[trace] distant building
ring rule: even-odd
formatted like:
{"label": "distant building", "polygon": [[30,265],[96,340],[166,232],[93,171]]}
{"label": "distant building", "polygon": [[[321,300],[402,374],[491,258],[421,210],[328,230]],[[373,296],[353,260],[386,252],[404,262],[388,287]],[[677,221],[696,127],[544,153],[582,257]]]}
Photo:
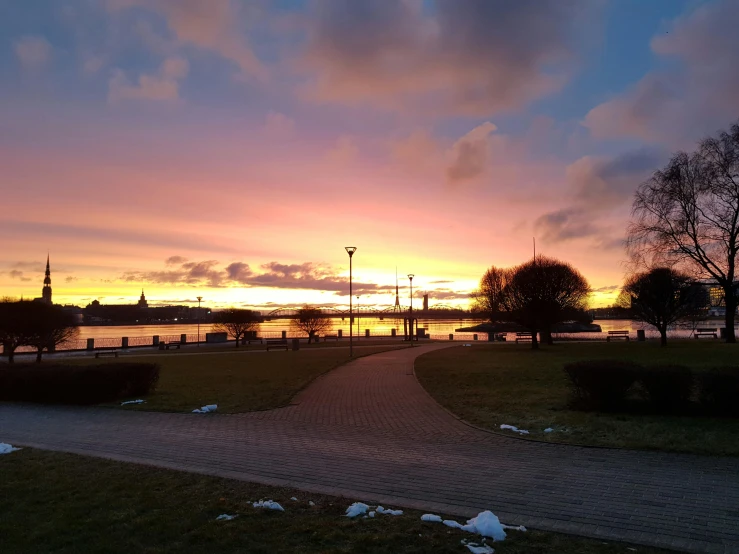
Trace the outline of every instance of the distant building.
{"label": "distant building", "polygon": [[423,311],[428,311],[429,307],[429,296],[428,294],[424,294],[423,297]]}
{"label": "distant building", "polygon": [[148,303],[146,299],[144,294],[144,290],[142,288],[142,292],[139,300],[137,306],[140,308],[148,308]]}
{"label": "distant building", "polygon": [[50,267],[49,256],[47,253],[47,261],[45,273],[45,277],[43,282],[42,295],[40,298],[35,298],[34,301],[41,302],[51,305],[53,304],[52,299],[52,293],[50,273]]}

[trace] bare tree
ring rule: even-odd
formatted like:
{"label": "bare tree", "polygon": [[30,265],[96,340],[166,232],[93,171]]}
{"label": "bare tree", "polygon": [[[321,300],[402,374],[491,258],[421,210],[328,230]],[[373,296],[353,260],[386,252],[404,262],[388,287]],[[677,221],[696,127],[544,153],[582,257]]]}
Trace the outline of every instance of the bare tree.
{"label": "bare tree", "polygon": [[212,328],[213,332],[224,332],[235,339],[237,349],[241,339],[246,337],[249,332],[257,331],[261,322],[261,317],[258,313],[251,310],[230,308],[226,310],[214,313],[214,324]]}
{"label": "bare tree", "polygon": [[552,344],[551,331],[553,324],[577,317],[587,306],[587,302],[590,292],[590,288],[586,280],[577,270],[567,263],[551,258],[540,256],[512,269],[510,277],[504,291],[502,305],[508,313],[507,318],[522,325],[532,333],[532,349],[538,349],[537,333],[541,331],[543,339],[548,343]]}
{"label": "bare tree", "polygon": [[19,346],[27,344],[30,334],[31,328],[25,308],[31,302],[25,301],[17,301],[8,297],[4,297],[0,302],[0,341],[3,346],[3,352],[8,358],[8,363],[14,363],[15,352]]}
{"label": "bare tree", "polygon": [[36,348],[37,352],[36,362],[41,363],[43,350],[54,351],[59,344],[76,338],[79,334],[79,330],[73,315],[66,312],[60,307],[32,301],[27,307],[31,329],[26,340],[26,345]]}
{"label": "bare tree", "polygon": [[480,281],[479,289],[471,293],[472,305],[472,311],[484,314],[492,324],[500,320],[503,316],[503,299],[505,288],[511,276],[511,270],[504,268],[498,268],[492,265],[485,273]]}
{"label": "bare tree", "polygon": [[325,316],[319,308],[306,305],[299,309],[296,318],[291,321],[291,327],[295,330],[308,334],[308,342],[310,343],[315,336],[331,328],[332,323],[330,318]]}
{"label": "bare tree", "polygon": [[632,209],[632,220],[627,231],[627,249],[633,262],[643,267],[666,265],[682,267],[699,277],[712,279],[724,290],[725,312],[726,342],[736,342],[734,327],[737,302],[736,262],[739,245],[739,123],[732,126],[729,132],[720,132],[718,137],[704,139],[695,153],[680,152],[674,155],[665,168],[656,171],[652,177],[638,188]]}
{"label": "bare tree", "polygon": [[688,275],[670,268],[663,267],[630,276],[625,283],[617,301],[618,306],[631,309],[632,318],[652,325],[659,331],[662,347],[667,345],[667,327],[680,321],[692,318],[702,308],[704,297],[702,286]]}

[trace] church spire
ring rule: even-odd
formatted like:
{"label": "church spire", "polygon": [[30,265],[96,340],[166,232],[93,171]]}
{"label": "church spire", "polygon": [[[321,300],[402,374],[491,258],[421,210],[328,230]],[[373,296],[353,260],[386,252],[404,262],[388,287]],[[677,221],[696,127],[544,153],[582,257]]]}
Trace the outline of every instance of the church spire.
{"label": "church spire", "polygon": [[44,283],[42,291],[42,301],[50,305],[52,304],[52,293],[50,271],[50,262],[49,255],[47,252],[47,261],[45,273]]}

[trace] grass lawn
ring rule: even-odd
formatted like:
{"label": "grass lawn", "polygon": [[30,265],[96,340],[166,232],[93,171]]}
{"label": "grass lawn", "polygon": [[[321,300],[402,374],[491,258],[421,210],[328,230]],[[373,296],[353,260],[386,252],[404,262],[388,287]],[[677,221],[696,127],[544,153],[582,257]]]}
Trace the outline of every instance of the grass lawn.
{"label": "grass lawn", "polygon": [[[120,358],[89,358],[69,360],[64,362],[80,364],[111,363],[118,361],[150,362],[159,364],[161,368],[159,384],[156,391],[145,398],[146,404],[120,406],[119,402],[110,405],[130,410],[189,412],[206,404],[217,404],[220,413],[233,413],[271,409],[286,405],[296,393],[316,377],[350,360],[348,347],[337,348],[316,348],[291,351],[250,352],[233,348],[219,352],[197,353],[191,351],[157,352],[150,355],[124,356]],[[406,347],[397,344],[355,348],[355,357]]]}
{"label": "grass lawn", "polygon": [[[401,516],[377,516],[373,519],[350,519],[343,517],[346,507],[357,499],[344,499],[242,482],[66,454],[24,449],[0,457],[0,548],[3,554],[28,553],[216,553],[430,553],[469,553],[460,543],[461,539],[474,540],[476,536],[435,523],[420,522],[421,512],[408,510]],[[560,554],[629,554],[628,546],[622,543],[607,543],[552,533],[509,531],[507,540],[494,544],[497,554],[556,552]],[[250,502],[270,498],[284,506],[285,512],[253,508]],[[239,515],[233,521],[216,521],[216,517],[223,513]],[[638,552],[648,554],[664,552],[639,546]]]}
{"label": "grass lawn", "polygon": [[[581,444],[688,452],[703,454],[739,456],[739,420],[732,419],[600,413],[575,411],[568,408],[570,385],[562,369],[565,363],[576,360],[606,358],[631,360],[646,364],[670,362],[700,368],[723,365],[739,367],[739,345],[719,343],[719,341],[671,341],[665,349],[654,342],[584,343],[562,343],[532,351],[529,345],[490,345],[445,349],[427,354],[416,360],[416,373],[421,383],[432,396],[444,406],[467,421],[485,428],[498,430],[501,424],[513,425],[530,431],[530,437],[545,441]],[[551,426],[556,430],[547,434],[542,431]]]}

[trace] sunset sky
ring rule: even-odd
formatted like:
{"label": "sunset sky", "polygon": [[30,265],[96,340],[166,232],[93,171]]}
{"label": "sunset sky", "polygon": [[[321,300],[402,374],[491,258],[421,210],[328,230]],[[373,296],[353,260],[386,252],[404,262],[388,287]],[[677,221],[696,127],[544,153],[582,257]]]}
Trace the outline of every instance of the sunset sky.
{"label": "sunset sky", "polygon": [[736,0],[330,0],[326,1],[258,0],[0,0],[0,295],[40,297],[47,251],[51,259],[55,303],[135,303],[143,287],[151,304],[191,302],[200,294],[208,306],[347,305],[349,262],[344,246],[357,246],[354,262],[355,293],[363,304],[393,304],[396,266],[407,305],[407,273],[415,273],[414,292],[429,291],[432,303],[463,304],[488,265],[510,266],[530,259],[534,235],[538,252],[569,261],[590,280],[594,306],[610,304],[624,276],[624,235],[634,189],[678,149],[691,149],[700,138],[732,124],[739,116],[739,5]]}

